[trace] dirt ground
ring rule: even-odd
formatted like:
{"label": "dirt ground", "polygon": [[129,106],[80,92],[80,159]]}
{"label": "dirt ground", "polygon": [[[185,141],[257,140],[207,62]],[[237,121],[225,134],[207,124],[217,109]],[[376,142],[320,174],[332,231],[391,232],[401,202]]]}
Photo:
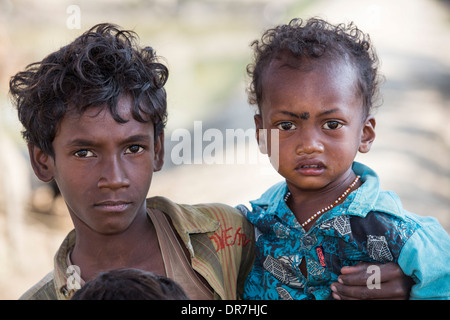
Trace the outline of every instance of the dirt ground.
{"label": "dirt ground", "polygon": [[[447,122],[450,117],[450,18],[449,10],[445,1],[419,0],[412,1],[404,0],[356,1],[338,0],[334,1],[319,1],[306,9],[305,16],[320,16],[335,22],[354,20],[361,29],[370,33],[381,61],[381,71],[387,79],[382,87],[383,105],[377,112],[377,136],[373,149],[367,154],[356,159],[370,166],[381,176],[382,188],[397,191],[405,208],[420,215],[433,215],[450,233],[450,127]],[[166,168],[155,175],[149,195],[162,195],[182,203],[221,202],[234,205],[254,199],[274,183],[281,180],[264,157],[258,158],[257,162],[232,165],[193,165],[173,166],[168,155]],[[21,255],[11,257],[7,244],[0,247],[0,299],[16,299],[27,289],[52,269],[53,256],[66,234],[71,228],[71,221],[61,203],[57,203],[53,214],[44,214],[31,211],[21,223],[22,242],[16,245]],[[215,121],[220,118],[222,128],[235,127],[237,122],[243,129],[252,128],[252,110],[247,105],[243,87],[230,102],[230,106],[213,117],[207,116],[203,127],[215,127]],[[255,142],[248,145],[238,145],[239,150],[246,148],[256,152]],[[5,217],[0,214],[0,226],[6,226]],[[170,131],[165,136],[170,145]],[[170,156],[170,148],[165,150]]]}

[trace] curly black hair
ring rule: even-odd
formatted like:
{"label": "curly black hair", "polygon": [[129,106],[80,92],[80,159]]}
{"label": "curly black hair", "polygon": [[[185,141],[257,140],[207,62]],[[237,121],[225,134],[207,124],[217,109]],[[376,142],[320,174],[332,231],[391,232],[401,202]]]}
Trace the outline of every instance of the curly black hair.
{"label": "curly black hair", "polygon": [[131,268],[123,268],[100,273],[97,277],[89,281],[80,289],[76,291],[71,300],[189,300],[188,296],[179,284],[173,280],[164,276],[159,276],[147,271]]}
{"label": "curly black hair", "polygon": [[318,59],[322,57],[344,59],[357,69],[358,79],[357,87],[360,91],[367,116],[373,107],[378,96],[379,86],[382,78],[378,73],[379,64],[377,55],[371,43],[369,35],[365,34],[352,23],[346,24],[333,25],[319,18],[312,18],[304,22],[300,17],[292,20],[286,25],[281,25],[267,30],[262,36],[260,40],[255,40],[251,44],[254,50],[254,61],[247,66],[247,72],[252,80],[247,90],[249,103],[260,108],[262,100],[262,77],[264,72],[269,66],[271,61],[281,53],[287,52],[299,60],[303,58]]}
{"label": "curly black hair", "polygon": [[127,122],[118,114],[117,103],[121,95],[130,95],[133,100],[132,117],[139,122],[153,122],[156,136],[164,129],[167,118],[167,104],[164,86],[168,77],[168,70],[151,47],[140,48],[137,43],[138,37],[133,31],[121,30],[117,25],[106,23],[96,25],[67,45],[38,62],[28,65],[25,70],[12,77],[9,84],[13,104],[17,107],[19,119],[24,127],[22,134],[27,143],[34,144],[49,155],[54,156],[52,145],[60,123],[69,108],[73,108],[81,114],[88,108],[94,106],[107,107],[113,118],[120,123]]}

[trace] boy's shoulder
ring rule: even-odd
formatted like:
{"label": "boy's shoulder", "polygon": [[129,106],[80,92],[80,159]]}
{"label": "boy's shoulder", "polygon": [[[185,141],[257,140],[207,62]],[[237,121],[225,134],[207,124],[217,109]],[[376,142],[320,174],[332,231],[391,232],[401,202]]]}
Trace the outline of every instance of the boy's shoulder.
{"label": "boy's shoulder", "polygon": [[191,204],[178,204],[164,197],[152,197],[147,200],[147,207],[151,209],[156,209],[161,211],[170,217],[174,227],[189,250],[194,250],[191,246],[199,239],[205,245],[206,242],[211,242],[218,252],[223,246],[236,248],[239,247],[250,247],[254,236],[253,226],[247,220],[243,215],[240,210],[225,204],[217,203]]}
{"label": "boy's shoulder", "polygon": [[54,273],[55,272],[51,271],[32,287],[25,292],[18,300],[56,300],[57,296],[55,287],[54,282]]}
{"label": "boy's shoulder", "polygon": [[147,208],[159,210],[169,216],[178,234],[191,254],[193,268],[206,279],[213,279],[209,283],[214,289],[216,294],[223,299],[236,299],[236,293],[242,293],[245,279],[252,266],[254,250],[254,234],[253,227],[237,209],[227,205],[218,203],[194,204],[178,204],[164,197],[155,197],[147,199]]}
{"label": "boy's shoulder", "polygon": [[247,224],[246,220],[239,210],[226,204],[218,203],[186,204],[178,204],[164,197],[157,196],[147,199],[147,207],[151,209],[156,209],[160,210],[169,216],[175,224],[175,226],[183,229],[189,233],[197,233],[212,232],[218,229],[223,223],[227,224],[240,225]]}

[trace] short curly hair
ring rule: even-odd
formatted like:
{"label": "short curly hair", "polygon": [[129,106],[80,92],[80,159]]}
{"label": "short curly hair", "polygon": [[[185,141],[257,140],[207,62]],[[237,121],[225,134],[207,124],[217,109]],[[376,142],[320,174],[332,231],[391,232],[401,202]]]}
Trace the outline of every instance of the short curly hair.
{"label": "short curly hair", "polygon": [[254,50],[254,61],[247,66],[247,72],[252,81],[247,89],[249,104],[257,105],[260,111],[263,95],[262,80],[264,72],[269,66],[271,61],[281,53],[287,52],[300,60],[304,58],[318,59],[322,57],[343,59],[350,62],[357,72],[358,78],[357,88],[360,90],[366,115],[368,115],[373,107],[378,96],[379,86],[382,78],[378,73],[379,64],[377,55],[371,43],[369,35],[365,34],[352,23],[348,24],[333,25],[319,18],[312,18],[304,22],[301,18],[292,19],[287,25],[281,25],[267,30],[262,36],[260,40],[255,40],[251,44]]}
{"label": "short curly hair", "polygon": [[153,273],[138,269],[130,268],[123,268],[100,273],[97,277],[89,281],[73,294],[72,300],[189,300],[189,298],[181,286],[173,280],[164,276],[159,276]]}
{"label": "short curly hair", "polygon": [[22,134],[27,143],[34,144],[48,154],[54,156],[52,145],[60,123],[69,108],[73,108],[81,114],[88,108],[94,106],[102,106],[108,109],[114,119],[120,123],[127,122],[118,114],[117,103],[121,95],[129,95],[133,98],[132,117],[139,122],[153,122],[156,136],[164,129],[167,118],[167,104],[164,86],[168,77],[168,68],[160,62],[152,47],[139,47],[137,43],[138,36],[132,31],[122,30],[115,24],[104,23],[96,25],[67,45],[38,62],[28,65],[25,70],[12,77],[9,84],[11,97],[18,110],[18,117],[24,127]]}

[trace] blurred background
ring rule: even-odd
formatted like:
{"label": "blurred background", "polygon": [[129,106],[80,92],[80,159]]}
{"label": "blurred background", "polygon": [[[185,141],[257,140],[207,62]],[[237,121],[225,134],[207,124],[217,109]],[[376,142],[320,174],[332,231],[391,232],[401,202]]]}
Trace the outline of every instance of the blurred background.
{"label": "blurred background", "polygon": [[[8,98],[8,83],[11,76],[66,44],[95,24],[102,22],[112,22],[139,33],[141,45],[150,45],[165,59],[170,71],[167,87],[169,118],[166,133],[166,160],[164,170],[155,174],[149,195],[162,195],[180,203],[222,202],[230,205],[247,204],[280,179],[264,157],[259,157],[257,163],[251,161],[235,164],[195,164],[175,165],[171,159],[171,151],[176,142],[171,136],[175,129],[194,130],[194,121],[202,121],[202,129],[252,129],[254,109],[248,105],[245,91],[248,81],[245,70],[252,57],[250,42],[260,37],[265,29],[274,25],[288,23],[291,18],[319,16],[335,23],[354,21],[359,28],[370,34],[381,61],[381,73],[387,78],[382,88],[383,106],[377,110],[377,137],[371,152],[357,158],[379,173],[383,188],[397,191],[405,208],[418,214],[435,216],[446,229],[450,231],[450,65],[450,20],[449,1],[429,0],[210,0],[94,0],[1,0],[0,5],[0,299],[15,299],[53,268],[53,256],[72,225],[63,201],[51,186],[39,182],[31,171],[26,148],[21,137],[16,112]],[[256,143],[252,138],[236,143],[236,151],[257,152]]]}

